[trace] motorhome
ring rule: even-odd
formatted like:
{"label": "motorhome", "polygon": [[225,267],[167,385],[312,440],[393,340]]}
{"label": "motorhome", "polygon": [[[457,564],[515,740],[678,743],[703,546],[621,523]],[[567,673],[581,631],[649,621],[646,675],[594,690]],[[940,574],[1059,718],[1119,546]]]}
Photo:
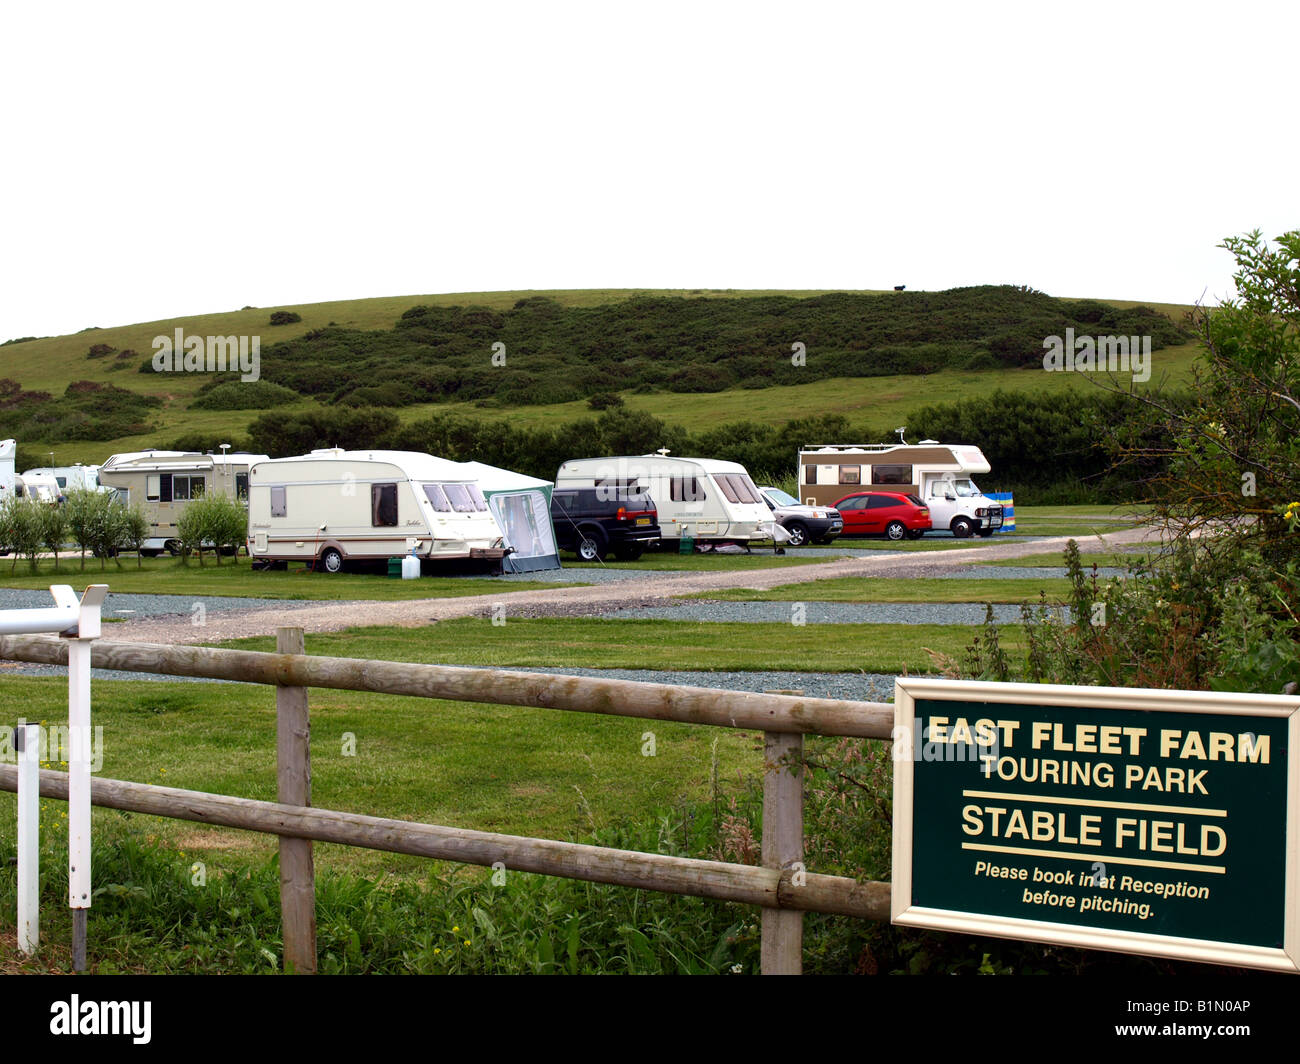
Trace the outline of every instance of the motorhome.
{"label": "motorhome", "polygon": [[301,456],[257,461],[249,471],[249,554],[255,561],[278,566],[295,560],[311,563],[330,573],[340,572],[356,561],[388,559],[413,554],[428,562],[463,560],[485,563],[499,569],[507,552],[501,531],[472,471],[455,462],[418,452],[325,448]]}
{"label": "motorhome", "polygon": [[666,449],[648,455],[582,459],[565,462],[557,473],[555,488],[591,487],[649,492],[657,510],[662,540],[676,543],[687,536],[698,542],[746,543],[772,539],[772,514],[743,465],[714,459],[670,456]]}
{"label": "motorhome", "polygon": [[805,504],[831,506],[846,495],[876,487],[917,496],[929,510],[934,530],[948,530],[960,539],[975,534],[987,537],[1003,525],[1003,507],[982,494],[970,476],[990,472],[990,465],[978,447],[966,445],[946,445],[926,439],[919,444],[892,444],[808,445],[798,453],[798,494]]}
{"label": "motorhome", "polygon": [[152,534],[141,547],[141,554],[152,558],[165,551],[175,556],[181,549],[177,526],[178,518],[192,501],[214,494],[247,504],[250,468],[254,463],[266,460],[266,455],[237,452],[217,454],[155,450],[112,455],[99,469],[98,478],[101,485],[115,489],[127,504],[141,504],[149,520]]}

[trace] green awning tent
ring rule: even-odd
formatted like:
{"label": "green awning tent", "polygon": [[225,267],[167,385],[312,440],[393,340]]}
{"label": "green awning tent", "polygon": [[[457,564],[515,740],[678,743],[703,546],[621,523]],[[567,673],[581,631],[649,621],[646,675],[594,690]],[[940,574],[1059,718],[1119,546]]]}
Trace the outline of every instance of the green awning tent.
{"label": "green awning tent", "polygon": [[505,537],[506,545],[515,549],[503,561],[503,572],[528,572],[561,567],[550,510],[553,483],[477,462],[465,462],[460,464],[476,478],[492,512]]}

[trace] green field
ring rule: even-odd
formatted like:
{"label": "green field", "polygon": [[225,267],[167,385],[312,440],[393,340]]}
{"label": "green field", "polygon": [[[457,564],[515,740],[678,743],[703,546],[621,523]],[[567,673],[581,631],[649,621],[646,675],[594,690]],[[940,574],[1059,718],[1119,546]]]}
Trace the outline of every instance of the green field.
{"label": "green field", "polygon": [[1048,595],[1049,601],[1066,597],[1069,587],[1068,581],[1062,578],[989,579],[971,578],[948,579],[934,578],[893,579],[877,577],[825,579],[764,589],[737,588],[716,590],[685,595],[679,598],[730,601],[817,601],[871,603],[1001,603],[1038,602],[1040,590]]}
{"label": "green field", "polygon": [[[197,433],[242,438],[260,411],[187,410],[207,374],[139,374],[136,367],[153,353],[152,338],[182,329],[189,335],[260,335],[264,347],[332,323],[362,329],[390,329],[404,311],[418,305],[476,305],[505,310],[521,298],[541,295],[569,306],[596,306],[638,295],[697,297],[818,296],[823,291],[715,290],[596,290],[466,293],[391,297],[221,312],[89,330],[66,336],[43,338],[3,347],[1,376],[17,380],[26,390],[45,390],[57,395],[74,379],[105,382],[163,399],[165,406],[149,415],[155,427],[146,433],[104,441],[75,441],[31,438],[18,441],[29,453],[53,449],[56,464],[98,463],[114,453],[167,444],[180,435]],[[893,424],[917,406],[987,395],[995,390],[1056,392],[1097,387],[1086,374],[1046,373],[1033,369],[1008,369],[979,372],[948,370],[932,374],[830,379],[812,383],[706,393],[624,394],[627,407],[688,428],[757,419],[777,424],[810,414],[837,413],[878,425]],[[442,411],[492,421],[508,421],[521,428],[560,424],[593,414],[585,401],[516,408],[453,402],[404,407],[397,412],[404,423]],[[1149,388],[1162,380],[1171,383],[1187,382],[1199,346],[1187,344],[1155,351]],[[130,359],[86,358],[90,345],[100,343],[136,352]],[[267,323],[271,309],[295,310],[303,321],[274,328]],[[287,415],[319,408],[316,402],[306,400],[276,408]],[[1147,304],[1179,321],[1190,307]],[[1116,307],[1132,307],[1134,302],[1110,300]]]}
{"label": "green field", "polygon": [[572,585],[533,581],[508,582],[486,577],[426,577],[416,580],[404,580],[376,574],[327,574],[297,567],[280,571],[251,569],[246,558],[218,566],[211,559],[202,568],[192,559],[187,566],[170,557],[142,559],[139,568],[134,557],[123,557],[121,569],[110,561],[101,569],[99,560],[90,558],[82,571],[79,557],[63,557],[55,570],[53,559],[39,559],[37,573],[32,575],[26,561],[7,558],[0,567],[0,587],[43,589],[54,583],[107,583],[112,592],[193,596],[218,596],[335,601],[358,599],[386,601],[467,596],[582,584],[581,574],[575,573]]}
{"label": "green field", "polygon": [[[317,807],[491,831],[567,839],[684,798],[703,799],[711,793],[713,740],[717,739],[718,775],[734,782],[738,772],[755,777],[762,769],[753,736],[738,731],[584,714],[313,689],[310,694],[312,741],[312,800]],[[276,752],[274,692],[261,685],[104,681],[95,683],[94,722],[103,728],[103,777],[274,801]],[[178,876],[196,856],[210,862],[210,872],[262,862],[278,846],[274,837],[185,822],[96,809],[96,833],[125,820],[145,839],[158,839],[175,849]],[[31,720],[66,721],[67,686],[61,679],[7,677],[5,689]],[[428,860],[317,843],[317,867],[421,874],[429,868]],[[66,804],[50,799],[42,803],[45,824],[57,823]],[[0,792],[0,819],[13,824],[14,795]],[[653,727],[657,755],[642,757],[642,734]],[[355,737],[355,757],[343,754],[347,733]]]}
{"label": "green field", "polygon": [[[307,639],[308,654],[424,663],[526,668],[543,672],[551,668],[575,667],[702,671],[891,672],[929,672],[933,665],[925,647],[946,654],[960,654],[976,629],[957,625],[721,623],[607,618],[520,618],[495,626],[487,618],[461,618],[418,629],[380,627],[311,634]],[[273,636],[234,641],[223,645],[263,651],[274,650]],[[1018,632],[1009,629],[1007,645],[1017,646]]]}

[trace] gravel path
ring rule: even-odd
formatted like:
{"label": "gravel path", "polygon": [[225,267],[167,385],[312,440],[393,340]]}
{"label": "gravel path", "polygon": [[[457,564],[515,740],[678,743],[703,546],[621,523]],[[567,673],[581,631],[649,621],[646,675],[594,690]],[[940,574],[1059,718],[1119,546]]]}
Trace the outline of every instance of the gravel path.
{"label": "gravel path", "polygon": [[[802,610],[802,622],[808,624],[904,624],[979,625],[985,621],[986,606],[982,603],[880,603],[686,600],[675,605],[613,610],[601,616],[611,619],[656,619],[716,623],[721,622],[792,623]],[[1019,606],[1014,604],[993,604],[994,616],[999,623],[1017,624],[1020,620]]]}
{"label": "gravel path", "polygon": [[[581,616],[614,608],[669,605],[676,596],[733,587],[762,589],[823,579],[884,577],[900,578],[937,576],[987,560],[1014,558],[1064,547],[1071,537],[1064,536],[1025,542],[983,541],[970,548],[931,552],[898,552],[882,556],[845,558],[820,563],[749,571],[652,573],[637,581],[634,595],[623,579],[587,587],[559,587],[510,592],[505,583],[497,594],[390,602],[313,603],[291,607],[289,603],[243,611],[214,611],[203,626],[163,619],[136,619],[113,627],[113,638],[132,641],[166,643],[208,643],[274,633],[291,609],[291,622],[309,632],[335,631],[358,626],[384,625],[417,627],[452,618],[484,615],[500,604],[510,616]],[[1089,550],[1145,541],[1159,535],[1155,529],[1125,529],[1081,540],[1081,548]],[[578,571],[568,570],[570,580]]]}

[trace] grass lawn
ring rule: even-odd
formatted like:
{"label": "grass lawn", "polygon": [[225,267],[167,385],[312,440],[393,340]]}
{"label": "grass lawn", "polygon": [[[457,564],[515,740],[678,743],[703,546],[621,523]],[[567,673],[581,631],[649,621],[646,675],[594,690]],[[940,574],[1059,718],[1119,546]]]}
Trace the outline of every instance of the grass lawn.
{"label": "grass lawn", "polygon": [[679,598],[737,601],[818,601],[871,603],[1002,603],[1037,602],[1040,590],[1045,591],[1049,600],[1064,599],[1068,592],[1068,582],[1064,579],[945,579],[891,579],[873,578],[836,578],[779,586],[768,589],[733,588],[684,595]]}
{"label": "grass lawn", "polygon": [[[486,705],[313,689],[310,694],[312,738],[312,800],[318,807],[514,834],[584,839],[592,830],[686,798],[708,798],[713,776],[713,742],[717,740],[718,777],[730,786],[740,773],[755,778],[762,772],[761,738],[742,731],[518,707]],[[94,723],[104,728],[101,776],[275,801],[275,696],[268,686],[105,680],[94,685]],[[175,848],[178,877],[197,859],[208,864],[208,873],[262,863],[278,846],[273,836],[96,808],[96,834],[129,829]],[[377,873],[427,873],[429,860],[317,842],[317,866]],[[56,723],[66,720],[67,682],[59,678],[5,678],[7,696],[32,719]],[[43,831],[66,829],[65,802],[42,801]],[[0,823],[14,823],[15,796],[0,792]],[[656,757],[641,756],[644,731],[655,731]],[[346,734],[355,736],[355,756],[343,755]]]}
{"label": "grass lawn", "polygon": [[[220,567],[211,561],[201,567],[193,560],[187,567],[171,557],[144,559],[138,568],[134,557],[124,557],[120,570],[110,562],[101,570],[98,559],[88,559],[85,570],[80,570],[79,557],[63,557],[56,571],[53,559],[40,559],[38,574],[31,573],[25,560],[0,566],[0,587],[47,589],[51,583],[69,583],[75,586],[99,582],[120,593],[173,594],[195,597],[218,596],[310,600],[369,600],[384,601],[464,596],[527,590],[565,585],[534,581],[506,581],[485,577],[427,577],[416,580],[403,580],[376,574],[315,574],[304,567],[253,571],[245,557],[236,566],[227,559]],[[575,575],[573,583],[582,584],[581,575]]]}
{"label": "grass lawn", "polygon": [[[689,622],[652,619],[552,618],[511,619],[495,627],[487,618],[461,618],[418,629],[377,627],[307,635],[308,654],[478,666],[518,666],[544,672],[557,667],[625,668],[703,671],[912,672],[931,672],[932,661],[924,646],[946,654],[961,654],[976,629],[958,625],[790,624]],[[275,649],[273,637],[259,637],[220,645],[268,651]],[[1008,631],[1004,645],[1015,643],[1018,634]]]}
{"label": "grass lawn", "polygon": [[623,562],[611,559],[603,565],[579,562],[574,555],[562,553],[561,557],[565,570],[574,573],[574,580],[581,581],[583,572],[594,569],[697,572],[714,572],[743,571],[801,565],[836,560],[801,548],[788,548],[785,555],[775,555],[771,549],[755,548],[752,554],[730,554],[698,553],[683,555],[668,551],[647,552],[634,562]]}

